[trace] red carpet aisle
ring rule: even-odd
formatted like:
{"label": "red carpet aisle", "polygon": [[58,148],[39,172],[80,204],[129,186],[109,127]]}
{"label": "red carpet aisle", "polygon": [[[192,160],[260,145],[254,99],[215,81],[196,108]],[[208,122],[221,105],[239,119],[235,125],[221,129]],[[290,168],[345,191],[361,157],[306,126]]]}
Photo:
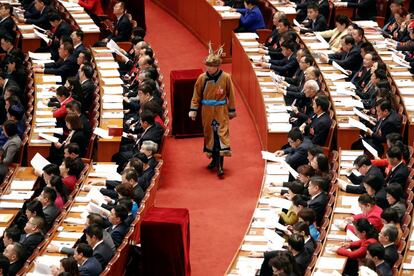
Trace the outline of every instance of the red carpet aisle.
{"label": "red carpet aisle", "polygon": [[[232,121],[230,126],[233,157],[225,159],[225,168],[226,176],[224,180],[219,180],[215,174],[206,169],[208,161],[202,153],[202,139],[177,139],[171,138],[167,139],[160,189],[157,193],[156,200],[156,207],[179,207],[188,208],[190,212],[191,258],[192,271],[195,276],[204,275],[208,276],[223,275],[243,237],[257,199],[263,175],[263,163],[261,159],[259,142],[256,131],[240,96],[237,94],[237,109],[238,117]],[[148,32],[147,40],[151,42],[160,63],[168,93],[169,89],[169,75],[171,70],[183,69],[202,68],[202,61],[207,51],[190,32],[161,9],[150,1],[146,1],[146,13]],[[226,65],[225,69],[230,71],[230,66]]]}

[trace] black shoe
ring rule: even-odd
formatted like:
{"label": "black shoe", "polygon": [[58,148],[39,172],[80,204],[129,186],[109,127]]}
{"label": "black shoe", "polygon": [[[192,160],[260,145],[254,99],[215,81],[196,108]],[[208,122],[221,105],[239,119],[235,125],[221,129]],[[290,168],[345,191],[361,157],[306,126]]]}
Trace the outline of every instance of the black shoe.
{"label": "black shoe", "polygon": [[224,157],[221,156],[219,159],[219,163],[217,167],[217,175],[221,178],[224,174],[223,164],[224,162]]}
{"label": "black shoe", "polygon": [[207,165],[207,169],[212,170],[216,167],[216,162],[214,158],[212,158],[212,160],[208,166]]}
{"label": "black shoe", "polygon": [[222,167],[219,166],[217,169],[217,175],[218,177],[222,177],[224,175],[224,171]]}

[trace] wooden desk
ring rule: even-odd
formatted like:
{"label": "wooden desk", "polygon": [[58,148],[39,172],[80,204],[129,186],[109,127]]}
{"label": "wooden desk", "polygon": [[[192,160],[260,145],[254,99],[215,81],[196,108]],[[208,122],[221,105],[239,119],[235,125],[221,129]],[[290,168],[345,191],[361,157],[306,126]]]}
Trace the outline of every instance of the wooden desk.
{"label": "wooden desk", "polygon": [[[281,105],[285,105],[283,97],[279,94],[275,93],[263,93],[259,85],[259,81],[273,81],[268,77],[257,77],[248,53],[246,53],[238,38],[233,33],[233,51],[232,74],[232,79],[234,84],[239,90],[253,120],[263,149],[271,151],[276,151],[286,144],[287,140],[287,131],[281,132],[276,132],[269,129],[267,118],[265,102],[266,101],[270,104],[269,100],[275,99],[280,100],[274,104]],[[271,70],[263,70],[262,71],[268,72]]]}
{"label": "wooden desk", "polygon": [[[406,81],[408,82],[413,81],[413,77],[407,68],[396,68],[399,64],[395,62],[393,55],[392,57],[393,52],[383,48],[380,48],[380,44],[384,41],[381,34],[378,30],[371,28],[364,28],[365,34],[365,39],[373,44],[377,53],[383,61],[387,66],[387,74],[389,78],[391,86],[393,87],[393,93],[401,98],[401,104],[404,108],[403,113],[407,118],[407,130],[405,133],[407,140],[407,144],[410,145],[413,143],[414,139],[414,96],[409,93],[404,93],[404,88],[414,88],[414,83],[408,86],[403,85],[400,81]],[[398,76],[395,74],[408,74],[404,76]]]}
{"label": "wooden desk", "polygon": [[[275,195],[271,195],[267,190],[271,181],[272,183],[272,175],[267,174],[269,166],[273,166],[275,162],[266,162],[265,167],[260,196],[259,197],[256,208],[254,212],[250,223],[243,239],[225,274],[226,275],[247,275],[245,271],[249,270],[249,275],[256,275],[261,263],[263,262],[263,258],[249,258],[248,256],[250,251],[256,251],[254,250],[247,250],[245,246],[260,246],[265,247],[268,245],[267,238],[265,238],[265,227],[259,227],[253,224],[264,222],[266,221],[259,213],[264,211],[269,213],[272,217],[274,214],[274,220],[278,220],[277,216],[280,211],[281,213],[281,208],[276,208],[265,202],[268,199],[276,197]],[[243,264],[247,257],[252,261],[257,263],[254,268]],[[285,174],[278,175],[277,177],[288,179],[289,175],[288,171],[286,169]],[[249,238],[251,237],[256,238],[252,240]]]}
{"label": "wooden desk", "polygon": [[[34,73],[34,80],[35,88],[33,109],[33,113],[32,126],[29,137],[27,151],[27,160],[31,160],[36,153],[40,153],[43,157],[48,158],[51,145],[52,143],[45,141],[45,143],[41,143],[37,142],[43,138],[39,137],[39,133],[35,133],[35,129],[37,126],[36,122],[37,118],[52,118],[52,108],[45,106],[48,103],[45,103],[46,99],[40,97],[42,89],[39,88],[39,85],[50,85],[55,87],[59,86],[53,81],[46,81],[42,78],[45,76],[52,76],[54,75],[49,75],[37,73]],[[37,111],[46,112],[50,113],[47,115],[42,113],[41,115],[37,114]],[[42,128],[55,128],[55,126],[42,126]],[[42,108],[40,108],[39,104],[42,104]]]}
{"label": "wooden desk", "polygon": [[[34,173],[32,168],[30,167],[21,167],[17,166],[14,172],[9,181],[2,192],[1,195],[6,195],[12,192],[11,185],[13,181],[34,181],[38,178],[37,177]],[[0,213],[3,214],[8,214],[12,215],[12,218],[7,222],[0,222],[0,228],[6,228],[10,226],[18,212],[20,211],[20,208],[8,208],[6,209],[0,209]],[[1,201],[12,202],[18,202],[23,204],[24,200],[19,200],[1,199]],[[29,191],[32,189],[28,189],[26,190],[18,190],[21,191]]]}
{"label": "wooden desk", "polygon": [[203,44],[207,47],[210,40],[214,49],[215,49],[224,44],[223,61],[225,63],[231,62],[232,58],[231,47],[231,33],[238,27],[239,21],[239,16],[235,18],[223,18],[219,12],[215,10],[211,4],[206,0],[194,0],[190,1],[182,0],[153,0],[153,2],[157,4],[174,17],[193,33],[200,41]]}
{"label": "wooden desk", "polygon": [[91,18],[81,6],[76,3],[72,2],[59,0],[55,2],[56,4],[56,8],[64,13],[68,14],[78,27],[84,32],[84,36],[83,43],[86,47],[90,47],[94,45],[99,39],[100,31],[99,27],[97,26]]}
{"label": "wooden desk", "polygon": [[32,25],[22,24],[18,24],[17,26],[22,35],[21,43],[21,49],[23,53],[27,53],[30,51],[34,52],[34,51],[40,47],[40,44],[41,38],[37,37],[34,32],[34,28]]}
{"label": "wooden desk", "polygon": [[[332,206],[333,212],[327,232],[327,237],[324,242],[321,252],[318,259],[321,257],[326,257],[340,259],[344,261],[342,266],[335,270],[341,274],[344,270],[347,257],[337,255],[333,249],[335,247],[341,246],[341,243],[350,240],[346,240],[346,232],[337,228],[333,223],[337,220],[343,219],[352,215],[351,213],[347,214],[340,213],[336,213],[335,210],[337,207],[346,208],[350,208],[350,206],[344,204],[343,200],[343,196],[351,197],[357,199],[359,195],[351,194],[341,191],[338,188],[335,193],[336,193],[334,205]],[[346,155],[355,159],[359,155],[364,153],[361,151],[340,151],[339,156],[339,170],[341,170],[343,163],[341,162],[349,163],[354,161],[341,161],[341,157]],[[320,272],[331,273],[334,271],[332,269],[320,268],[319,265],[318,261],[313,272]],[[334,235],[340,235],[345,237],[345,239],[341,241],[341,240],[331,238],[333,234]],[[341,175],[338,177],[344,178],[346,177]],[[322,262],[320,265],[323,265]]]}
{"label": "wooden desk", "polygon": [[[100,128],[107,129],[110,127],[123,128],[123,118],[103,118],[104,111],[107,112],[119,112],[123,114],[123,109],[112,109],[108,110],[103,108],[103,96],[105,93],[105,88],[103,87],[112,88],[110,87],[122,88],[121,85],[110,85],[104,84],[102,75],[104,70],[115,70],[113,69],[103,69],[98,67],[97,65],[97,69],[100,89],[100,97],[101,101],[100,110],[100,114],[101,114],[99,126]],[[110,139],[105,139],[101,137],[98,138],[97,147],[97,156],[96,160],[100,162],[106,162],[111,161],[112,156],[119,151],[120,144],[121,140],[121,136],[117,136]],[[92,53],[96,63],[99,64],[98,57],[107,57],[111,59],[105,61],[115,62],[112,54],[105,52],[99,52],[100,50],[104,50],[108,48],[92,48]],[[119,74],[118,76],[113,76],[113,78],[119,78]]]}

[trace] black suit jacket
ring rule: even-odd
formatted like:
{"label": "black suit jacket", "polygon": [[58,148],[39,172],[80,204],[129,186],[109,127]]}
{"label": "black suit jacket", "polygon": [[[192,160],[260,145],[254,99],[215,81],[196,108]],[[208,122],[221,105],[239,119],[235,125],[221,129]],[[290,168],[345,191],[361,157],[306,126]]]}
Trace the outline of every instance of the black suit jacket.
{"label": "black suit jacket", "polygon": [[395,244],[392,244],[392,245],[385,247],[385,249],[384,260],[391,266],[389,267],[393,267],[395,263],[399,258],[399,254],[397,250],[397,248]]}
{"label": "black suit jacket", "polygon": [[83,127],[83,132],[85,136],[85,137],[88,141],[88,143],[92,133],[92,130],[91,125],[88,118],[83,114],[82,113],[80,117],[79,117],[82,123]]}
{"label": "black suit jacket", "polygon": [[392,183],[398,183],[404,188],[406,185],[407,179],[409,175],[409,171],[406,164],[402,163],[401,163],[392,171],[388,174],[386,180],[387,184]]}
{"label": "black suit jacket", "polygon": [[72,55],[65,59],[65,60],[61,59],[58,61],[53,63],[49,63],[45,64],[44,74],[49,74],[60,75],[62,78],[62,82],[65,83],[67,78],[70,77],[74,76],[77,74],[78,66],[75,59],[72,56]]}
{"label": "black suit jacket", "polygon": [[150,126],[150,128],[142,134],[142,135],[138,140],[136,144],[136,148],[139,149],[140,149],[143,142],[147,140],[153,141],[159,145],[161,141],[164,129],[157,123],[153,124],[155,125]]}
{"label": "black suit jacket", "polygon": [[70,140],[71,143],[75,143],[78,144],[80,151],[80,156],[84,157],[87,149],[88,143],[89,142],[85,135],[83,130],[77,130],[72,136]]}
{"label": "black suit jacket", "polygon": [[362,63],[362,59],[359,48],[355,46],[353,46],[349,52],[339,52],[332,54],[328,55],[329,59],[329,63],[330,65],[334,61],[346,70],[357,71],[361,67]]}
{"label": "black suit jacket", "polygon": [[327,23],[325,18],[323,15],[319,14],[315,20],[307,20],[309,21],[303,24],[304,26],[307,30],[300,29],[300,33],[303,33],[325,31],[327,28]]}
{"label": "black suit jacket", "polygon": [[45,217],[46,226],[48,230],[50,229],[54,222],[56,218],[60,213],[60,211],[56,205],[54,203],[53,205],[49,205],[45,208],[43,210]]}
{"label": "black suit jacket", "polygon": [[44,239],[44,237],[41,233],[37,232],[38,233],[34,233],[28,236],[26,235],[23,236],[23,238],[20,243],[25,249],[24,260],[26,260],[31,256],[33,252],[37,247]]}
{"label": "black suit jacket", "polygon": [[313,135],[309,135],[311,138],[313,144],[321,146],[324,146],[326,142],[332,122],[331,118],[329,117],[328,113],[325,112],[318,118],[316,114],[313,115],[312,121],[309,127],[309,132],[311,128],[312,130],[313,128]]}
{"label": "black suit jacket", "polygon": [[16,25],[14,21],[10,16],[4,19],[5,20],[0,21],[0,31],[3,33],[7,33],[13,37],[14,39],[16,35],[14,30]]}
{"label": "black suit jacket", "polygon": [[106,267],[106,266],[112,258],[112,257],[114,254],[114,252],[112,250],[106,243],[103,242],[97,246],[93,251],[93,256],[99,261],[102,266],[102,267]]}
{"label": "black suit jacket", "polygon": [[23,98],[23,96],[19,86],[17,82],[12,79],[7,79],[7,82],[4,87],[0,87],[0,97],[3,97],[4,95],[4,91],[11,87],[15,87],[17,88],[19,92],[16,96],[18,96],[21,101]]}
{"label": "black suit jacket", "polygon": [[73,56],[77,58],[80,52],[84,51],[85,49],[86,51],[86,47],[85,47],[82,42],[78,47],[75,48],[72,54]]}
{"label": "black suit jacket", "polygon": [[94,96],[96,87],[94,83],[90,78],[83,83],[81,85],[82,103],[81,101],[82,107],[82,112],[84,113],[91,110],[94,99]]}
{"label": "black suit jacket", "polygon": [[129,229],[129,227],[124,223],[123,223],[116,225],[114,228],[111,226],[105,230],[111,235],[113,241],[115,245],[115,247],[119,247],[122,243],[123,240]]}
{"label": "black suit jacket", "polygon": [[126,14],[123,14],[120,19],[116,22],[113,34],[111,34],[107,39],[111,39],[116,42],[123,41],[129,41],[130,39],[131,34],[132,30],[132,26],[131,23]]}
{"label": "black suit jacket", "polygon": [[345,1],[348,3],[347,6],[348,7],[357,9],[356,14],[356,20],[375,20],[377,13],[376,1],[374,0],[352,0],[348,1]]}
{"label": "black suit jacket", "polygon": [[17,262],[10,264],[9,270],[9,274],[7,275],[11,276],[15,276],[20,270],[23,266],[24,264],[25,263],[21,261],[17,261]]}
{"label": "black suit jacket", "polygon": [[50,6],[45,6],[43,11],[39,13],[35,14],[33,14],[31,18],[26,19],[26,24],[34,24],[46,30],[50,30],[51,28],[51,26],[48,17],[49,12],[53,10],[52,9]]}
{"label": "black suit jacket", "polygon": [[371,76],[371,70],[367,69],[366,67],[362,67],[359,71],[357,71],[351,80],[352,83],[356,86],[357,90],[361,90],[362,89],[367,85],[370,80]]}
{"label": "black suit jacket", "polygon": [[315,211],[317,224],[320,225],[321,222],[323,218],[325,212],[326,206],[328,202],[328,197],[326,193],[327,192],[321,192],[321,193],[314,198],[315,199],[310,199],[308,202],[308,207],[314,210]]}
{"label": "black suit jacket", "polygon": [[371,137],[371,138],[376,146],[381,145],[381,144],[386,142],[386,136],[391,133],[395,133],[393,132],[399,133],[400,131],[401,124],[401,120],[399,116],[395,111],[391,111],[389,115],[385,118],[381,120],[378,121],[373,129],[372,128],[373,133]]}
{"label": "black suit jacket", "polygon": [[362,194],[366,192],[365,188],[363,185],[364,179],[365,179],[370,175],[378,175],[378,176],[383,178],[382,172],[381,171],[378,167],[372,166],[371,167],[365,176],[359,176],[359,177],[352,173],[348,177],[351,182],[356,185],[348,185],[346,188],[346,192],[351,193],[358,194]]}
{"label": "black suit jacket", "polygon": [[301,253],[295,256],[294,257],[296,263],[296,267],[299,274],[300,275],[304,275],[309,264],[312,258],[312,255],[310,254],[305,250],[304,249]]}
{"label": "black suit jacket", "polygon": [[85,276],[99,276],[102,271],[102,267],[98,260],[94,257],[89,257],[84,264],[79,266],[79,271],[80,275]]}
{"label": "black suit jacket", "polygon": [[51,39],[54,40],[59,43],[60,39],[63,37],[70,37],[70,36],[72,32],[72,27],[66,21],[62,20],[62,21],[58,26],[53,34]]}
{"label": "black suit jacket", "polygon": [[305,138],[298,148],[295,149],[291,147],[287,148],[283,150],[285,154],[288,154],[285,159],[285,160],[292,168],[296,170],[300,165],[303,165],[308,163],[307,154],[308,149],[312,146],[312,142],[307,138]]}
{"label": "black suit jacket", "polygon": [[292,54],[289,58],[286,57],[281,60],[272,60],[270,61],[271,65],[270,64],[270,69],[274,70],[276,73],[282,76],[289,77],[293,77],[299,65],[296,59],[296,55]]}

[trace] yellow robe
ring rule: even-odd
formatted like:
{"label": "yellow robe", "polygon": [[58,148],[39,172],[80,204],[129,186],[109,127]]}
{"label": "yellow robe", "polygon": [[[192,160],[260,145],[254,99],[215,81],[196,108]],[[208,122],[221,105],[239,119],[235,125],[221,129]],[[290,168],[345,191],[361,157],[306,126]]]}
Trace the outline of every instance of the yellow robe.
{"label": "yellow robe", "polygon": [[[198,78],[195,85],[190,109],[193,111],[197,111],[200,105],[202,105],[201,111],[202,121],[204,132],[204,151],[210,157],[212,153],[214,144],[214,136],[212,124],[213,120],[215,120],[219,123],[218,134],[220,142],[220,156],[231,156],[229,133],[229,112],[235,112],[235,102],[233,86],[230,75],[226,72],[222,71],[216,82],[213,79],[209,80],[206,73],[201,74]],[[225,101],[225,104],[213,105],[218,101]],[[207,100],[207,103],[202,103],[203,100]]]}

